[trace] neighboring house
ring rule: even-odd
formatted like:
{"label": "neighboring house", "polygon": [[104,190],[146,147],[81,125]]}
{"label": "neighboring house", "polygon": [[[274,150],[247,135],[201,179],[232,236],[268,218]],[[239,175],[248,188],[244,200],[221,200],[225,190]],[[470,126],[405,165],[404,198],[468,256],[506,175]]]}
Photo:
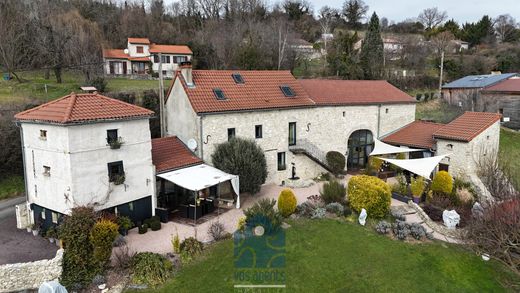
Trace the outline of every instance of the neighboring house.
{"label": "neighboring house", "polygon": [[149,119],[153,116],[153,112],[146,109],[94,93],[80,94],[72,94],[14,115],[21,130],[27,202],[31,222],[43,222],[45,226],[56,224],[60,215],[69,214],[74,207],[89,205],[98,210],[106,210],[129,216],[135,223],[153,215],[155,203],[154,167],[152,163]]}
{"label": "neighboring house", "polygon": [[368,155],[373,147],[373,138],[392,132],[413,121],[415,117],[415,102],[413,98],[384,81],[297,80],[287,71],[267,71],[193,70],[186,64],[174,79],[168,93],[165,107],[168,135],[176,135],[185,143],[191,140],[196,142],[196,154],[206,162],[211,163],[211,156],[217,145],[237,136],[255,140],[265,152],[268,171],[267,182],[279,184],[291,177],[294,167],[296,175],[304,179],[313,178],[328,170],[324,155],[329,151],[338,151],[348,156],[348,169],[364,168]]}
{"label": "neighboring house", "polygon": [[415,148],[423,148],[424,152],[414,152],[410,153],[410,159],[428,157],[435,155],[449,155],[439,165],[439,170],[445,170],[456,176],[471,175],[476,175],[478,171],[478,165],[484,157],[492,157],[498,155],[500,130],[500,121],[501,115],[496,113],[466,112],[447,124],[442,124],[423,121],[415,121],[383,138],[382,141],[396,146]]}
{"label": "neighboring house", "polygon": [[503,125],[510,128],[516,129],[520,129],[520,78],[513,77],[491,86],[484,88],[481,92],[479,101],[475,110],[479,111],[499,113],[503,115]]}
{"label": "neighboring house", "polygon": [[442,88],[442,98],[450,104],[461,107],[464,111],[483,111],[479,105],[483,102],[480,99],[481,91],[486,88],[495,85],[519,75],[516,73],[508,73],[504,74],[496,73],[485,75],[475,75],[467,76],[446,84]]}
{"label": "neighboring house", "polygon": [[451,45],[453,51],[451,52],[456,53],[457,53],[465,51],[469,49],[469,43],[461,40],[452,40],[450,45]]}
{"label": "neighboring house", "polygon": [[290,48],[296,52],[297,56],[306,58],[307,59],[316,59],[322,57],[322,55],[319,50],[315,49],[313,44],[305,40],[301,39],[293,39],[290,43]]}
{"label": "neighboring house", "polygon": [[184,45],[167,45],[153,44],[146,38],[128,38],[126,49],[103,49],[104,67],[104,72],[108,75],[146,76],[152,73],[158,73],[159,69],[159,53],[162,53],[162,72],[165,77],[171,78],[182,62],[190,61],[193,53],[189,47]]}

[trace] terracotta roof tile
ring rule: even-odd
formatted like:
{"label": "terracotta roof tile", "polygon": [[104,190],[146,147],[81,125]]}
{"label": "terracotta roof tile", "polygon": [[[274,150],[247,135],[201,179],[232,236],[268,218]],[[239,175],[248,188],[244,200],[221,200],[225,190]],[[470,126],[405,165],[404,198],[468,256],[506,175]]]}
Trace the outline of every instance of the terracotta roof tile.
{"label": "terracotta roof tile", "polygon": [[501,119],[501,115],[497,113],[477,112],[466,112],[457,118],[443,127],[436,131],[433,135],[436,138],[469,142],[470,141],[482,132]]}
{"label": "terracotta roof tile", "polygon": [[411,123],[405,126],[393,133],[389,135],[382,139],[383,142],[396,145],[409,146],[409,147],[422,148],[433,149],[435,146],[435,141],[433,135],[436,131],[445,126],[445,124],[442,124],[418,120]]}
{"label": "terracotta roof tile", "polygon": [[121,59],[128,59],[130,56],[128,54],[124,53],[124,50],[122,49],[103,49],[103,56],[104,58]]}
{"label": "terracotta roof tile", "polygon": [[140,117],[149,117],[153,116],[154,112],[138,106],[130,104],[95,93],[76,94],[72,93],[59,99],[49,102],[28,110],[19,113],[15,115],[15,119],[19,121],[26,121],[47,122],[63,124],[88,122],[89,121],[122,119]]}
{"label": "terracotta roof tile", "polygon": [[189,166],[197,165],[203,163],[203,161],[192,153],[180,139],[175,136],[153,139],[152,140],[152,161],[156,168],[157,173],[173,170]]}
{"label": "terracotta roof tile", "polygon": [[307,79],[305,80],[300,80],[300,83],[317,105],[355,105],[387,103],[414,103],[415,101],[412,97],[385,81],[381,80],[335,80],[313,79]]}
{"label": "terracotta roof tile", "polygon": [[178,54],[182,54],[191,55],[192,53],[191,49],[187,46],[183,45],[166,45],[152,44],[149,49],[150,53],[161,53]]}
{"label": "terracotta roof tile", "polygon": [[145,62],[149,62],[150,61],[150,57],[132,57],[128,58],[128,60],[133,61]]}
{"label": "terracotta roof tile", "polygon": [[128,43],[137,44],[150,44],[150,42],[148,38],[134,38],[130,37],[132,38],[128,38]]}
{"label": "terracotta roof tile", "polygon": [[[237,111],[267,109],[299,107],[305,107],[314,106],[314,102],[309,97],[301,85],[293,76],[289,71],[243,71],[239,70],[235,71],[229,70],[193,70],[192,74],[195,87],[188,87],[182,77],[181,79],[193,108],[198,113]],[[286,97],[279,87],[283,85],[290,86],[295,93],[295,97]],[[217,100],[213,91],[215,89],[221,89],[226,97],[226,100]],[[240,73],[244,80],[244,84],[236,84],[232,76],[233,73]],[[180,73],[176,76],[181,77]]]}
{"label": "terracotta roof tile", "polygon": [[481,92],[490,93],[494,92],[499,93],[520,93],[520,78],[510,78],[499,83],[486,88]]}

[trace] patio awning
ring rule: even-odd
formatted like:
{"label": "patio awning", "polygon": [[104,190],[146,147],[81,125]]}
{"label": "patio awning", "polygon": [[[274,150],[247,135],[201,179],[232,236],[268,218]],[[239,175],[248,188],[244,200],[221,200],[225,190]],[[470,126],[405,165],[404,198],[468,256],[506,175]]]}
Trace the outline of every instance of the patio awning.
{"label": "patio awning", "polygon": [[160,174],[157,175],[157,176],[173,183],[186,189],[194,191],[199,191],[221,183],[223,182],[230,181],[233,189],[237,196],[236,208],[240,208],[239,176],[226,173],[218,169],[205,164],[201,164],[194,166],[180,169]]}
{"label": "patio awning", "polygon": [[373,151],[368,155],[370,156],[388,154],[402,153],[406,153],[418,151],[424,151],[424,149],[403,148],[394,146],[389,144],[387,144],[377,139],[374,139],[374,147]]}
{"label": "patio awning", "polygon": [[379,158],[381,159],[413,173],[423,177],[429,180],[431,174],[442,159],[449,155],[440,155],[442,156],[437,156],[425,158],[413,159],[405,159],[403,160],[395,159]]}

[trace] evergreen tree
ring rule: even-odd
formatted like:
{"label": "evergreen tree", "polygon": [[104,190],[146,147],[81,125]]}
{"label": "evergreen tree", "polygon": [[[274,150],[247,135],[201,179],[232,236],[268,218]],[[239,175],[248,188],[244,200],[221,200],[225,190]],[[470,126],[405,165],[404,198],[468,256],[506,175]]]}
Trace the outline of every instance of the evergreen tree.
{"label": "evergreen tree", "polygon": [[363,73],[359,66],[357,58],[358,52],[354,47],[359,40],[357,33],[351,34],[347,32],[344,33],[339,31],[328,50],[326,60],[327,58],[328,67],[331,74],[342,77],[346,79],[358,79],[363,77]]}
{"label": "evergreen tree", "polygon": [[380,28],[380,24],[379,19],[375,11],[372,16],[368,25],[368,29],[364,40],[361,49],[360,58],[360,62],[364,75],[364,79],[377,79],[381,78],[383,70],[384,62],[384,49],[383,42],[381,37]]}

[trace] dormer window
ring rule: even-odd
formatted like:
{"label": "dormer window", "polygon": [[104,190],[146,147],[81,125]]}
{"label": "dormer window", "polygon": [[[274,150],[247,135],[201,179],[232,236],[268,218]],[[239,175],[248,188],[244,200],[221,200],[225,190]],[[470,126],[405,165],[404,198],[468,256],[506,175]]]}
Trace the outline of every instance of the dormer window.
{"label": "dormer window", "polygon": [[214,89],[213,90],[215,97],[216,95],[217,100],[226,100],[226,96],[225,96],[223,91],[221,89],[217,88],[216,88]]}
{"label": "dormer window", "polygon": [[43,175],[48,177],[49,176],[51,175],[51,168],[48,166],[43,166]]}
{"label": "dormer window", "polygon": [[136,52],[141,54],[145,52],[144,51],[143,46],[136,46]]}
{"label": "dormer window", "polygon": [[40,130],[40,139],[43,140],[47,140],[47,130]]}
{"label": "dormer window", "polygon": [[240,73],[233,73],[232,76],[236,84],[243,84],[245,83],[243,78]]}
{"label": "dormer window", "polygon": [[282,85],[284,86],[280,86],[280,88],[283,93],[286,97],[294,97],[295,95],[295,94],[292,88],[286,85]]}

